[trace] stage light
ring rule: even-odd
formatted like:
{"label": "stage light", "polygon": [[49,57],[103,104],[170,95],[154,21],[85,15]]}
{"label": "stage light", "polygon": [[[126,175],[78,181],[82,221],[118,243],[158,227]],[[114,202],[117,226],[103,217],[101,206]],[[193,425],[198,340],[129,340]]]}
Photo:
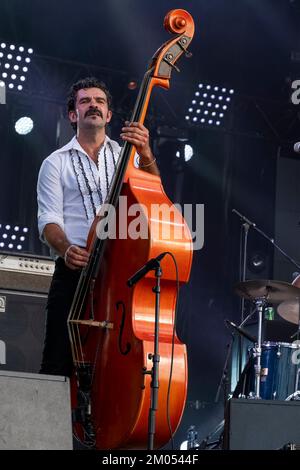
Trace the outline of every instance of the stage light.
{"label": "stage light", "polygon": [[188,144],[186,144],[179,149],[181,150],[177,150],[175,156],[178,158],[183,158],[187,163],[194,155],[194,151],[192,146]]}
{"label": "stage light", "polygon": [[0,248],[8,250],[16,250],[20,251],[26,248],[26,243],[28,240],[28,235],[27,235],[29,231],[28,227],[20,227],[20,225],[14,225],[2,223],[0,226]]}
{"label": "stage light", "polygon": [[4,81],[0,79],[0,104],[6,104],[6,89]]}
{"label": "stage light", "polygon": [[[185,120],[197,125],[202,124],[209,125],[210,127],[215,126],[220,127],[223,123],[225,114],[228,110],[233,97],[234,91],[232,88],[230,89],[216,85],[199,83],[191,102],[191,105],[188,109],[188,113],[185,117]],[[205,116],[200,119],[198,119],[199,114]],[[222,112],[217,115],[218,110]]]}
{"label": "stage light", "polygon": [[194,153],[192,146],[188,144],[187,143],[184,147],[184,158],[187,163],[192,157],[193,157]]}
{"label": "stage light", "polygon": [[138,85],[136,81],[134,80],[132,80],[128,82],[127,88],[130,90],[134,90],[136,89]]}
{"label": "stage light", "polygon": [[25,135],[29,134],[32,130],[34,126],[33,120],[29,117],[20,117],[15,124],[15,129],[17,133],[21,135]]}
{"label": "stage light", "polygon": [[[15,78],[11,77],[12,79],[16,81],[16,87],[10,83],[10,85],[7,80],[4,80],[9,89],[11,90],[15,89],[19,91],[23,91],[23,86],[18,83],[19,81],[24,82],[26,78],[25,75],[28,71],[29,64],[31,63],[31,58],[28,56],[33,54],[33,49],[28,47],[27,51],[24,46],[17,46],[13,44],[8,46],[4,41],[0,45],[1,50],[0,55],[4,60],[0,62],[0,74],[4,79],[8,79],[7,71],[14,70]],[[20,76],[18,74],[22,69]]]}

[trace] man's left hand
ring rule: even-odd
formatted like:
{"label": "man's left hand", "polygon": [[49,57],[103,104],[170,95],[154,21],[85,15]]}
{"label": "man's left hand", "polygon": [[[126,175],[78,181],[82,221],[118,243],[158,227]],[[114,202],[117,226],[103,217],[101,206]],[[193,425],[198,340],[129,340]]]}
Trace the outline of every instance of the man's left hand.
{"label": "man's left hand", "polygon": [[152,152],[149,143],[149,132],[147,128],[143,124],[136,122],[131,122],[125,121],[125,127],[122,128],[122,132],[120,135],[123,140],[128,142],[134,145],[139,156],[148,160],[152,159]]}

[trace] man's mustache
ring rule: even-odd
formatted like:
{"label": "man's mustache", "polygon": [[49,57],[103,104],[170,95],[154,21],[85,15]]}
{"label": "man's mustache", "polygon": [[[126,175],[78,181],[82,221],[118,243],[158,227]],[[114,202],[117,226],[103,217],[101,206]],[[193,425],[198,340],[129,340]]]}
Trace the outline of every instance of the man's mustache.
{"label": "man's mustache", "polygon": [[90,109],[86,112],[85,117],[89,116],[90,115],[95,115],[93,114],[99,115],[102,119],[103,117],[103,115],[101,111],[96,108],[92,108]]}

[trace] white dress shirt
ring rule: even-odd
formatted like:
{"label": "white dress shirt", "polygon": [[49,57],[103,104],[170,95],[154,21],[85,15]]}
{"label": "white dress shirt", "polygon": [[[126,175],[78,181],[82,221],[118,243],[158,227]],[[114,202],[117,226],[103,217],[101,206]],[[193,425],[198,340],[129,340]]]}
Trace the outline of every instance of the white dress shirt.
{"label": "white dress shirt", "polygon": [[98,166],[85,152],[75,137],[65,146],[57,150],[44,160],[40,169],[37,186],[38,210],[38,227],[41,240],[45,242],[43,231],[46,225],[52,223],[59,225],[65,233],[71,243],[85,248],[89,230],[96,214],[106,198],[112,178],[116,168],[121,148],[118,143],[106,136],[104,143],[100,149],[98,159]]}

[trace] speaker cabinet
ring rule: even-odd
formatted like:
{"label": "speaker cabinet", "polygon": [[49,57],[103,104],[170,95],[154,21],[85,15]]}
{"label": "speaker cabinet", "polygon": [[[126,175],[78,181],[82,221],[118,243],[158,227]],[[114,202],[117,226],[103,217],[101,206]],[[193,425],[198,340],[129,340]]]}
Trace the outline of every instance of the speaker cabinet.
{"label": "speaker cabinet", "polygon": [[21,371],[35,373],[39,371],[41,362],[44,336],[46,302],[47,300],[47,294],[38,294],[26,292],[4,290],[0,288],[0,370]]}
{"label": "speaker cabinet", "polygon": [[0,450],[69,450],[73,448],[72,441],[71,408],[70,401],[70,388],[69,379],[65,377],[2,371],[0,377]]}
{"label": "speaker cabinet", "polygon": [[[276,199],[275,228],[275,240],[278,245],[283,248],[293,259],[298,260],[300,256],[299,239],[300,203],[299,197],[294,196],[298,194],[299,188],[300,169],[299,160],[299,155],[293,154],[297,158],[287,158],[283,155],[278,155],[277,164]],[[276,249],[274,252],[274,271],[272,279],[291,283],[293,279],[293,274],[299,270]]]}
{"label": "speaker cabinet", "polygon": [[277,450],[282,449],[289,444],[300,444],[300,401],[290,401],[250,399],[231,399],[228,403],[225,421],[224,448],[230,450]]}

